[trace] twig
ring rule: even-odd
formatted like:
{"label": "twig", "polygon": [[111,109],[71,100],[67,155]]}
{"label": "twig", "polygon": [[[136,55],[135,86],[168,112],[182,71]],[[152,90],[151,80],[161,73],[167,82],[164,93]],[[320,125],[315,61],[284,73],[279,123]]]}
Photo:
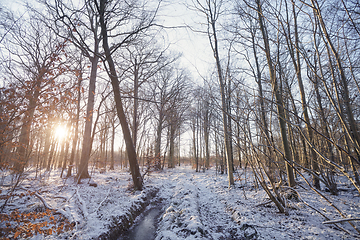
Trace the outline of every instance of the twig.
{"label": "twig", "polygon": [[22,181],[21,177],[23,176],[23,173],[19,173],[21,174],[15,175],[17,178],[16,182],[8,194],[10,197],[6,199],[4,203],[0,208],[0,212],[3,212],[5,207],[10,199],[11,196],[12,198],[12,193],[14,192],[16,188],[20,183],[21,179]]}
{"label": "twig", "polygon": [[41,196],[36,192],[35,191],[34,195],[39,198],[45,207],[46,208],[52,210],[57,210],[55,209],[50,206],[49,205],[42,196]]}
{"label": "twig", "polygon": [[264,206],[273,202],[274,201],[269,200],[271,201],[267,201],[267,202],[256,205],[254,206],[257,207]]}
{"label": "twig", "polygon": [[360,218],[346,218],[342,219],[328,221],[324,221],[323,224],[329,224],[338,223],[350,221],[360,221]]}
{"label": "twig", "polygon": [[83,214],[85,219],[87,219],[89,214],[88,213],[87,208],[86,210],[86,205],[85,203],[78,192],[78,187],[76,190],[77,197],[79,202],[80,202],[81,208]]}
{"label": "twig", "polygon": [[68,200],[69,199],[63,196],[49,196],[50,198],[54,198],[57,199],[55,198],[63,199],[66,203]]}
{"label": "twig", "polygon": [[94,214],[97,213],[101,206],[105,201],[108,197],[111,189],[110,187],[109,190],[106,196],[103,201],[101,201],[96,210],[92,213],[90,214]]}

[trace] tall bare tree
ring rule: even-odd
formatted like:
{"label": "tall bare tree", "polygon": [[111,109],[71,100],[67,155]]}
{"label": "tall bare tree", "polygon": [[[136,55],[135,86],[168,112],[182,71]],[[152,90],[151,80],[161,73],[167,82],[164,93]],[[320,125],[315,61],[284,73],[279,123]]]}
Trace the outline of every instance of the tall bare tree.
{"label": "tall bare tree", "polygon": [[273,90],[276,100],[277,109],[279,125],[280,125],[280,130],[284,152],[284,156],[286,159],[286,166],[288,178],[288,183],[291,188],[295,185],[294,172],[292,165],[291,166],[292,158],[289,143],[286,130],[286,118],[285,114],[284,105],[281,94],[280,89],[278,85],[278,79],[276,79],[275,70],[273,65],[274,65],[271,55],[270,45],[267,31],[264,20],[264,17],[260,0],[256,0],[256,8],[258,16],[258,20],[259,26],[261,31],[264,44],[264,49],[266,56],[269,70],[270,78]]}
{"label": "tall bare tree", "polygon": [[[121,126],[126,146],[127,155],[129,160],[130,168],[135,189],[140,190],[142,189],[142,179],[139,168],[136,151],[124,110],[121,95],[118,76],[113,58],[113,53],[135,39],[152,25],[156,12],[147,12],[142,9],[145,7],[142,3],[115,1],[111,2],[104,0],[100,0],[95,2],[96,7],[100,20],[103,49],[105,53],[104,64],[112,85],[116,109]],[[111,47],[109,41],[112,36],[120,37]],[[129,29],[119,28],[125,24],[130,22]],[[110,31],[116,32],[115,35],[111,35]]]}
{"label": "tall bare tree", "polygon": [[229,186],[234,185],[233,170],[233,158],[231,133],[231,129],[229,123],[229,114],[227,90],[225,74],[221,62],[219,47],[217,24],[223,10],[222,8],[225,1],[207,0],[203,1],[197,0],[193,2],[193,7],[198,11],[202,13],[206,17],[207,21],[207,33],[212,51],[215,59],[221,97],[221,109],[223,117],[224,140],[225,146],[226,159],[228,172],[228,178]]}

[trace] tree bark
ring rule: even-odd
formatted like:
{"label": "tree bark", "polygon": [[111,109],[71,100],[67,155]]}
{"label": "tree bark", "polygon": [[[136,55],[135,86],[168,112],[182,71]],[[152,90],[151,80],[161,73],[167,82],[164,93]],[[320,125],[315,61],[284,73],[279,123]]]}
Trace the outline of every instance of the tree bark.
{"label": "tree bark", "polygon": [[108,64],[108,74],[110,78],[113,89],[116,108],[119,120],[121,125],[126,146],[127,153],[129,161],[130,168],[135,190],[142,190],[142,178],[140,172],[135,149],[126,117],[124,111],[120,91],[119,84],[117,74],[110,50],[109,46],[108,41],[107,29],[104,16],[105,14],[105,8],[106,0],[100,0],[100,6],[99,10],[100,18],[101,31],[103,39],[103,48],[105,53],[106,61]]}
{"label": "tree bark", "polygon": [[74,120],[75,122],[74,131],[74,135],[73,139],[72,148],[70,156],[68,169],[66,177],[70,177],[72,174],[72,170],[74,163],[74,161],[77,150],[78,139],[79,129],[78,125],[79,125],[80,110],[81,90],[82,75],[82,71],[80,70],[78,74],[79,74],[78,79],[78,84],[77,95],[78,93],[77,100],[77,109],[76,116]]}
{"label": "tree bark", "polygon": [[[220,60],[218,48],[218,43],[216,31],[215,20],[216,19],[212,19],[211,24],[212,31],[214,39],[213,47],[213,51],[216,62],[218,77],[220,88],[221,100],[221,104],[223,123],[224,137],[225,149],[225,153],[228,172],[228,178],[229,186],[234,185],[233,170],[233,166],[232,162],[233,157],[231,143],[231,129],[229,129],[228,118],[228,110],[226,94],[226,88],[223,76]],[[210,13],[211,17],[213,15]]]}
{"label": "tree bark", "polygon": [[99,58],[97,55],[98,53],[98,49],[99,45],[98,40],[96,40],[94,50],[95,54],[91,59],[91,71],[89,83],[88,100],[87,104],[86,119],[83,140],[81,156],[79,167],[78,176],[77,175],[78,180],[85,178],[89,178],[90,176],[88,172],[88,163],[90,158],[92,141],[91,132],[92,125],[93,119],[93,113],[95,97],[96,79],[97,70],[97,66]]}
{"label": "tree bark", "polygon": [[258,17],[259,25],[261,30],[264,43],[266,56],[269,69],[271,83],[276,100],[278,116],[278,121],[279,121],[281,137],[286,160],[286,169],[288,177],[288,185],[291,187],[295,186],[295,181],[293,172],[293,168],[290,164],[292,161],[291,155],[290,148],[288,141],[286,129],[285,115],[282,97],[279,91],[278,85],[273,66],[270,50],[269,41],[263,21],[262,11],[261,7],[260,0],[256,0],[257,5]]}

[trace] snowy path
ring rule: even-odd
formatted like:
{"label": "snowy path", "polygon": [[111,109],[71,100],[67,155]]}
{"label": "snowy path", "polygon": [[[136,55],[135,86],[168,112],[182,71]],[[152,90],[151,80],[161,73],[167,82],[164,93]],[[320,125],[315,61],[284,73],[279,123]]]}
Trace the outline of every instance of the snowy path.
{"label": "snowy path", "polygon": [[[215,191],[217,190],[214,184],[213,184],[216,179],[207,175],[201,174],[193,175],[195,185],[200,193],[198,199],[199,203],[199,207],[200,217],[204,225],[206,226],[210,236],[210,239],[238,239],[244,235],[244,233],[239,231],[240,225],[235,222],[231,217],[230,213],[230,209],[227,209],[226,202],[224,199],[220,199],[220,195]],[[224,188],[228,188],[225,185]]]}
{"label": "snowy path", "polygon": [[159,225],[157,240],[178,239],[212,239],[216,240],[229,239],[242,239],[244,236],[244,231],[240,230],[240,225],[235,222],[231,217],[231,213],[226,208],[226,202],[222,199],[220,199],[214,184],[216,177],[211,177],[207,174],[200,173],[196,173],[191,169],[181,169],[181,172],[172,174],[165,185],[164,184],[160,193],[164,199],[168,199],[167,207]]}
{"label": "snowy path", "polygon": [[[264,191],[260,189],[256,190],[250,179],[245,182],[236,182],[235,187],[231,189],[228,188],[226,175],[216,175],[214,169],[204,172],[197,172],[187,166],[174,169],[168,169],[161,173],[152,175],[153,184],[160,188],[159,197],[164,199],[165,210],[158,227],[156,240],[193,239],[226,240],[239,239],[318,239],[322,240],[337,239],[352,239],[354,238],[330,226],[322,224],[323,218],[300,202],[291,202],[292,207],[289,211],[289,215],[279,214],[275,206],[271,204],[264,206],[258,205],[269,200]],[[310,191],[299,189],[305,200],[318,209],[323,209],[325,214],[336,218],[336,213],[320,199]],[[344,204],[343,208],[349,212],[348,204]],[[327,196],[337,201],[338,196]],[[355,209],[360,209],[359,204],[355,204]],[[346,203],[343,199],[341,203]]]}

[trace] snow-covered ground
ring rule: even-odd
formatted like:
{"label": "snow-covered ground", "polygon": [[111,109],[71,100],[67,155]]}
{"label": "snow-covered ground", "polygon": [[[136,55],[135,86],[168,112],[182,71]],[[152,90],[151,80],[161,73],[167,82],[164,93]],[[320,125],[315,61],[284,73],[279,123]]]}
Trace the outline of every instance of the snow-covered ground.
{"label": "snow-covered ground", "polygon": [[[238,172],[234,188],[228,188],[227,176],[216,174],[214,168],[203,172],[197,172],[189,166],[182,166],[174,169],[166,169],[161,172],[153,172],[145,177],[145,186],[143,191],[132,191],[130,186],[131,178],[129,171],[118,169],[104,173],[94,172],[91,181],[83,180],[82,184],[75,184],[72,178],[68,179],[61,179],[59,171],[53,171],[41,179],[35,179],[30,173],[21,183],[19,188],[14,191],[15,196],[8,200],[7,204],[2,213],[8,215],[16,209],[20,212],[29,213],[35,211],[44,212],[46,208],[53,209],[52,213],[42,218],[30,220],[37,223],[46,221],[50,223],[41,229],[45,229],[55,225],[59,227],[63,222],[62,231],[54,231],[51,235],[35,234],[34,229],[28,229],[34,233],[33,239],[112,239],[124,229],[128,228],[132,222],[137,222],[144,216],[140,213],[149,208],[154,204],[160,204],[162,208],[156,236],[156,240],[194,239],[331,239],[352,239],[356,238],[356,232],[347,222],[337,224],[351,233],[348,234],[338,229],[332,224],[322,224],[326,219],[301,201],[288,200],[288,215],[280,214],[273,203],[266,204],[269,200],[267,196],[263,190],[255,187],[250,170]],[[348,217],[360,217],[360,198],[358,192],[352,190],[347,181],[340,179],[344,181],[339,187],[345,191],[340,191],[337,197],[323,191],[321,192]],[[299,179],[301,186],[296,188],[303,201],[326,216],[331,220],[342,218],[336,210],[327,202],[303,183]],[[4,231],[7,222],[13,228],[16,224],[26,224],[21,221],[18,223],[14,220],[5,220],[2,216],[0,224],[2,235],[0,239],[10,238],[14,237],[14,233]],[[2,197],[6,196],[11,188],[9,182],[11,178],[4,173],[0,184]],[[0,198],[0,207],[5,203],[6,198]],[[360,230],[360,221],[354,221],[355,226]],[[68,226],[60,216],[65,216],[69,222]],[[56,223],[50,224],[53,219],[58,219]],[[98,186],[89,186],[94,182]]]}

